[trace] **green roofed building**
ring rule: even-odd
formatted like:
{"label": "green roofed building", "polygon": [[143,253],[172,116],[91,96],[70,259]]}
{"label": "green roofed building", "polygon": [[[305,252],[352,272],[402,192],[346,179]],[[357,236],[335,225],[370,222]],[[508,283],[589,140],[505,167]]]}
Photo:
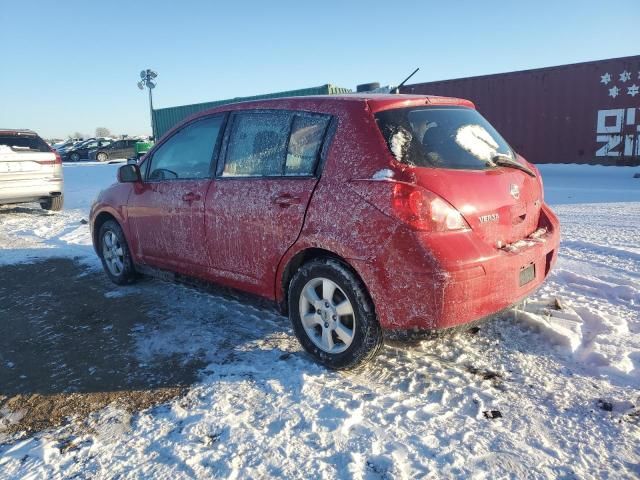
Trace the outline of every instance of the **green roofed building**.
{"label": "green roofed building", "polygon": [[317,95],[334,95],[338,94],[351,93],[351,89],[338,87],[331,84],[326,84],[321,86],[302,89],[278,92],[260,95],[245,97],[238,97],[230,99],[157,109],[153,109],[153,133],[156,140],[158,139],[177,124],[186,118],[196,113],[225,104],[254,100],[285,97]]}

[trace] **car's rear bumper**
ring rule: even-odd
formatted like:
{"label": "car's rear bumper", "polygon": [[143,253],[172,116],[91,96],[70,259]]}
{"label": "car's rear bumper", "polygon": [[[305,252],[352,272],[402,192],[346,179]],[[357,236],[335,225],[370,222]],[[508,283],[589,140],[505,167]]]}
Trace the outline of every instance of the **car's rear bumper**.
{"label": "car's rear bumper", "polygon": [[[518,302],[536,290],[545,280],[556,261],[560,238],[559,223],[551,210],[545,206],[542,211],[540,228],[545,228],[547,232],[536,239],[531,239],[510,251],[504,248],[500,249],[479,243],[472,232],[424,235],[404,233],[391,240],[383,252],[371,261],[355,261],[354,265],[363,277],[373,298],[379,320],[383,328],[400,330],[415,329],[438,329],[454,327],[492,315]],[[524,285],[520,285],[520,271],[533,264],[536,276]]]}
{"label": "car's rear bumper", "polygon": [[4,181],[0,181],[0,204],[8,204],[30,202],[57,195],[63,193],[63,179],[60,177],[48,177],[50,178],[27,179]]}

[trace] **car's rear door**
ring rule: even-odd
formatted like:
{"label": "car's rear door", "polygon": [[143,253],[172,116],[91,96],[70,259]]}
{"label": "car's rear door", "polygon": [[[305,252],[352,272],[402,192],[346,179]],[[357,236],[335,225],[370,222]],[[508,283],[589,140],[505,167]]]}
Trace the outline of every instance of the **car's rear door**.
{"label": "car's rear door", "polygon": [[276,270],[281,258],[298,237],[303,225],[305,212],[318,179],[318,168],[322,147],[330,120],[329,116],[281,111],[248,111],[231,113],[221,157],[218,163],[217,174],[206,198],[205,223],[209,261],[216,276],[232,286],[265,296],[273,295]]}
{"label": "car's rear door", "polygon": [[225,115],[214,115],[189,123],[161,144],[142,165],[144,180],[141,184],[136,184],[128,200],[128,219],[136,256],[147,264],[195,274],[194,267],[206,265],[207,254],[204,224],[204,204],[213,171],[212,163],[215,159],[224,122]]}

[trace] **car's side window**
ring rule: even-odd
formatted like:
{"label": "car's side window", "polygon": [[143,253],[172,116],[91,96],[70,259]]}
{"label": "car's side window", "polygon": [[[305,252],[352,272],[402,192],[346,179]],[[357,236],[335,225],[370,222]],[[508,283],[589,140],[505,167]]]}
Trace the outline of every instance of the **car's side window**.
{"label": "car's side window", "polygon": [[160,146],[154,153],[147,171],[147,180],[152,181],[184,179],[202,179],[210,176],[211,162],[218,138],[223,124],[224,116],[218,115],[193,122],[180,130]]}
{"label": "car's side window", "polygon": [[329,116],[296,114],[292,125],[285,165],[285,175],[290,176],[306,176],[314,174],[319,156],[320,150],[329,122]]}
{"label": "car's side window", "polygon": [[222,177],[247,176],[282,176],[283,172],[288,139],[292,117],[292,113],[286,112],[242,112],[232,115],[232,125],[228,141],[225,161],[222,173]]}

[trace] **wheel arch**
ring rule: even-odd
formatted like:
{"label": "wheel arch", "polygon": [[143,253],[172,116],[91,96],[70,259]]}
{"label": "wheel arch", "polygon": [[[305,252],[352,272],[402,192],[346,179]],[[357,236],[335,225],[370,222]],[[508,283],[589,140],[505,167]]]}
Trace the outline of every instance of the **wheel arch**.
{"label": "wheel arch", "polygon": [[284,315],[288,314],[288,294],[290,283],[297,270],[304,264],[316,259],[324,258],[333,259],[341,263],[347,268],[361,281],[365,288],[367,294],[371,299],[372,297],[366,282],[354,266],[344,257],[332,251],[319,247],[308,247],[298,251],[287,260],[282,262],[281,267],[281,272],[278,276],[278,280],[276,284],[276,301],[280,310]]}
{"label": "wheel arch", "polygon": [[98,237],[100,230],[102,226],[106,221],[111,220],[116,221],[122,227],[121,223],[118,220],[113,214],[107,211],[101,211],[95,218],[93,223],[92,234],[92,240],[95,251],[100,255],[99,248],[98,249],[99,241]]}
{"label": "wheel arch", "polygon": [[100,255],[99,248],[99,235],[100,229],[105,222],[109,220],[113,220],[119,225],[122,230],[130,250],[131,248],[131,243],[128,230],[123,218],[121,216],[117,210],[109,208],[105,208],[94,214],[91,227],[91,233],[94,249],[98,255]]}

